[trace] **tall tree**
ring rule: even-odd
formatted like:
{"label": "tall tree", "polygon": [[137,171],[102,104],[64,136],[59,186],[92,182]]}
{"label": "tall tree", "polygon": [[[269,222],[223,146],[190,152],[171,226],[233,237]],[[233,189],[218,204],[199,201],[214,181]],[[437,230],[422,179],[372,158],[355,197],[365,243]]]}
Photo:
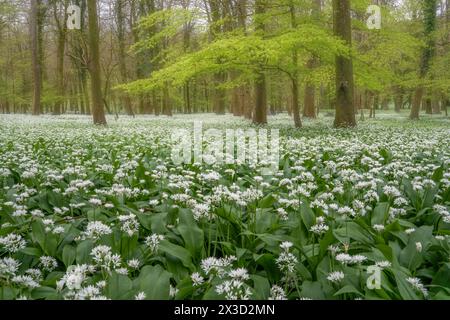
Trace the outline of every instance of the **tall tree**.
{"label": "tall tree", "polygon": [[[312,81],[307,81],[305,85],[304,103],[304,107],[303,116],[310,118],[316,118],[315,97],[315,91],[316,89]],[[320,18],[321,7],[322,5],[321,0],[314,0],[312,4],[313,8],[312,9],[312,14],[314,22],[318,22]],[[317,63],[316,59],[313,57],[308,60],[307,67],[311,69],[315,67]]]}
{"label": "tall tree", "polygon": [[[352,58],[348,56],[338,55],[337,54],[335,63],[336,75],[336,102],[335,119],[334,123],[335,127],[352,127],[356,126],[354,103],[354,89],[353,66]],[[333,0],[333,17],[334,35],[345,41],[347,45],[351,48],[352,38],[350,4],[350,0]]]}
{"label": "tall tree", "polygon": [[[302,125],[300,116],[299,95],[299,83],[298,78],[299,80],[298,72],[297,67],[298,69],[298,53],[295,47],[292,54],[293,64],[294,68],[293,73],[291,76],[292,84],[292,110],[294,121],[295,127],[300,128]],[[289,7],[290,11],[291,27],[296,30],[297,27],[297,20],[295,8],[294,0],[290,0]]]}
{"label": "tall tree", "polygon": [[66,42],[67,30],[67,23],[66,23],[68,16],[67,11],[68,5],[68,1],[67,0],[63,1],[53,1],[53,13],[55,21],[56,27],[57,36],[56,63],[56,83],[58,95],[58,98],[55,104],[53,112],[56,116],[57,115],[61,114],[63,108],[65,96],[64,68],[64,62]]}
{"label": "tall tree", "polygon": [[[426,44],[423,50],[422,55],[421,63],[419,71],[419,75],[420,81],[425,79],[430,69],[430,63],[435,51],[435,47],[436,45],[434,37],[434,33],[436,30],[436,22],[437,0],[423,0],[422,3],[423,16],[424,34]],[[421,106],[425,90],[423,84],[419,84],[414,94],[414,96],[410,114],[410,119],[415,120],[419,119],[420,108]]]}
{"label": "tall tree", "polygon": [[89,70],[91,78],[91,88],[92,110],[94,124],[103,125],[107,124],[104,110],[101,85],[101,70],[100,63],[99,40],[99,27],[97,9],[97,0],[90,0],[87,2],[88,14],[88,19],[89,33],[88,37],[89,47]]}
{"label": "tall tree", "polygon": [[[115,5],[115,10],[117,29],[118,51],[118,56],[120,73],[122,82],[128,82],[128,72],[127,70],[125,49],[126,45],[125,41],[126,37],[125,20],[125,0],[116,0]],[[123,97],[123,101],[126,113],[131,116],[134,116],[134,110],[133,112],[132,102],[129,95],[125,93]]]}
{"label": "tall tree", "polygon": [[[226,74],[222,72],[218,72],[213,75],[214,79],[213,106],[214,112],[217,114],[225,114],[225,90],[221,86],[226,79]],[[219,37],[222,32],[221,19],[221,0],[209,0],[210,18],[210,35],[211,41],[215,40]]]}
{"label": "tall tree", "polygon": [[[256,124],[267,124],[267,85],[266,76],[263,70],[258,70],[255,79],[255,109],[253,117],[253,122]],[[265,30],[265,21],[266,17],[264,15],[266,11],[267,0],[255,0],[255,30],[256,34],[260,36],[264,36]]]}
{"label": "tall tree", "polygon": [[42,3],[41,0],[31,0],[30,21],[30,32],[31,40],[32,58],[33,80],[32,112],[33,115],[39,115],[41,112],[41,99],[42,77],[42,68],[41,66],[42,60],[40,56],[41,49],[39,47],[40,39],[39,30],[41,29],[38,22],[42,20],[39,17],[40,12]]}

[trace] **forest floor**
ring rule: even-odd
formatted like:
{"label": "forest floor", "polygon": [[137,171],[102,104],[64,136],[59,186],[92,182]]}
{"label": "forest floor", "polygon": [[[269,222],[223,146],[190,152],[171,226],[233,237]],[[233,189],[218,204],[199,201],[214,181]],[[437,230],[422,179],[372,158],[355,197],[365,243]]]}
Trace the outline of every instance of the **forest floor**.
{"label": "forest floor", "polygon": [[304,120],[304,129],[296,130],[288,114],[269,117],[268,130],[280,129],[280,171],[271,176],[260,175],[260,164],[193,164],[175,165],[171,159],[173,129],[192,129],[194,120],[201,119],[204,129],[247,129],[252,127],[247,120],[230,116],[200,115],[178,115],[172,118],[148,116],[108,118],[108,127],[93,127],[91,117],[78,115],[48,116],[0,115],[0,299],[203,299],[450,299],[450,119],[443,116],[423,116],[422,120],[414,122],[407,120],[407,113],[378,112],[376,119],[361,120],[355,130],[332,129],[333,118],[324,114],[317,120]]}

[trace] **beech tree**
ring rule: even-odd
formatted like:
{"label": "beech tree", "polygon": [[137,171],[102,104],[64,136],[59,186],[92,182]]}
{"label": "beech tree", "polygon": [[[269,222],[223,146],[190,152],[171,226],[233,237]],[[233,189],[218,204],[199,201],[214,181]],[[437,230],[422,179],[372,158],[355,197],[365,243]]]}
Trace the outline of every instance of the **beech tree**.
{"label": "beech tree", "polygon": [[[336,104],[335,119],[334,123],[335,127],[352,127],[356,126],[354,102],[354,89],[353,66],[352,58],[347,56],[338,55],[336,58],[336,71],[335,75],[336,79]],[[352,38],[351,20],[350,7],[350,0],[333,0],[333,23],[335,35],[345,41],[345,42],[351,48]]]}
{"label": "beech tree", "polygon": [[33,85],[32,106],[32,115],[39,115],[41,112],[41,100],[42,78],[42,59],[40,55],[41,51],[39,38],[41,37],[40,32],[41,29],[39,25],[41,20],[40,17],[39,18],[42,4],[41,0],[31,0],[30,21],[30,31],[32,54]]}
{"label": "beech tree", "polygon": [[102,93],[101,72],[100,62],[99,41],[99,32],[97,8],[97,0],[87,0],[88,18],[88,24],[89,26],[88,31],[89,53],[89,70],[91,78],[91,88],[92,110],[94,124],[103,125],[107,124],[104,109]]}

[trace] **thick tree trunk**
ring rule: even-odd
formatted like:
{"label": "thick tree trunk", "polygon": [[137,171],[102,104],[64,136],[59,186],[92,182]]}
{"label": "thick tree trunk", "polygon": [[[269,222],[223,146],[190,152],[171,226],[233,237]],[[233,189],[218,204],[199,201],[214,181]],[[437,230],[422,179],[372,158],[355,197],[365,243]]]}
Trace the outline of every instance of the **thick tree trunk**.
{"label": "thick tree trunk", "polygon": [[89,46],[90,50],[89,57],[89,69],[91,77],[91,88],[92,110],[94,124],[101,125],[107,124],[104,110],[102,94],[101,81],[100,52],[99,54],[99,30],[97,10],[97,0],[89,0],[87,3],[88,10],[89,40]]}
{"label": "thick tree trunk", "polygon": [[[353,66],[352,59],[348,57],[338,56],[336,58],[336,102],[335,127],[352,127],[356,126],[353,91],[354,91]],[[334,31],[335,35],[345,41],[350,48],[351,46],[352,35],[351,28],[350,0],[333,0],[334,26]]]}
{"label": "thick tree trunk", "polygon": [[[435,47],[436,45],[433,34],[435,32],[436,28],[437,0],[424,0],[421,2],[423,11],[423,22],[425,31],[424,32],[426,40],[426,45],[423,50],[420,69],[419,77],[421,80],[425,79],[428,73],[430,66],[430,62],[435,52]],[[416,89],[411,109],[410,118],[412,120],[419,120],[420,107],[424,94],[424,89],[422,85]],[[428,113],[431,108],[431,103],[429,108],[427,108]]]}
{"label": "thick tree trunk", "polygon": [[410,117],[411,120],[418,120],[419,118],[420,108],[422,103],[423,93],[424,95],[424,90],[422,86],[420,86],[415,90],[411,108]]}

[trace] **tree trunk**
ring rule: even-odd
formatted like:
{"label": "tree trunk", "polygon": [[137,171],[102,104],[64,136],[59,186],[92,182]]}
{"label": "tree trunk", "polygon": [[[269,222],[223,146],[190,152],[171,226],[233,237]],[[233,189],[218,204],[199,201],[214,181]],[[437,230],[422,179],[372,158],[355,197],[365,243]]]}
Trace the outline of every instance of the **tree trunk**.
{"label": "tree trunk", "polygon": [[[125,19],[124,12],[125,0],[116,0],[116,14],[117,28],[118,50],[118,56],[119,68],[122,82],[126,83],[128,80],[128,75],[126,63],[125,48]],[[126,113],[130,116],[134,117],[134,113],[130,96],[124,92],[122,99]]]}
{"label": "tree trunk", "polygon": [[[253,123],[258,124],[267,124],[267,93],[266,76],[262,70],[258,70],[255,81],[255,111],[253,117]],[[255,31],[259,36],[264,36],[265,30],[265,24],[262,20],[262,16],[266,11],[266,0],[255,0]]]}
{"label": "tree trunk", "polygon": [[[337,56],[336,59],[336,111],[334,123],[335,127],[352,127],[356,126],[353,91],[354,93],[353,66],[352,59],[347,57]],[[335,35],[345,41],[350,48],[351,46],[352,34],[351,25],[350,4],[350,0],[333,0],[334,26],[334,31]]]}
{"label": "tree trunk", "polygon": [[[315,97],[315,86],[311,81],[307,81],[305,88],[304,103],[304,107],[303,116],[309,118],[316,118]],[[315,0],[313,3],[313,19],[317,22],[320,18],[320,14],[322,5],[320,0]],[[317,64],[317,60],[313,57],[308,60],[307,67],[312,70]],[[291,4],[292,7],[292,1]],[[292,13],[292,8],[291,11]]]}
{"label": "tree trunk", "polygon": [[38,24],[40,7],[42,5],[41,0],[31,0],[30,25],[31,44],[32,52],[33,85],[32,110],[32,115],[39,115],[41,112],[41,92],[42,82],[41,63],[39,43],[39,28]]}
{"label": "tree trunk", "polygon": [[101,69],[100,64],[99,41],[99,30],[97,10],[97,0],[89,0],[87,3],[88,10],[89,40],[89,47],[90,51],[89,58],[89,69],[91,77],[91,91],[92,105],[93,123],[99,125],[106,125],[106,120],[103,103],[101,84]]}
{"label": "tree trunk", "polygon": [[[296,49],[294,49],[292,55],[292,60],[294,68],[291,81],[292,85],[292,97],[291,108],[294,120],[294,124],[296,128],[301,128],[302,124],[300,116],[299,95],[298,71],[298,53]],[[297,19],[295,9],[295,5],[293,1],[290,1],[289,5],[291,24],[291,28],[296,29],[297,27]],[[306,100],[306,95],[305,98]]]}
{"label": "tree trunk", "polygon": [[172,109],[170,101],[169,90],[168,84],[166,83],[163,88],[163,97],[162,101],[163,103],[163,115],[170,116],[172,116]]}
{"label": "tree trunk", "polygon": [[[430,66],[430,62],[435,52],[435,48],[436,44],[433,35],[436,30],[436,22],[437,0],[422,0],[423,11],[423,15],[424,33],[426,44],[423,50],[420,69],[419,76],[420,80],[425,79],[428,73]],[[413,101],[410,114],[410,120],[418,120],[419,118],[420,108],[423,96],[424,96],[424,88],[422,84],[416,89]]]}

